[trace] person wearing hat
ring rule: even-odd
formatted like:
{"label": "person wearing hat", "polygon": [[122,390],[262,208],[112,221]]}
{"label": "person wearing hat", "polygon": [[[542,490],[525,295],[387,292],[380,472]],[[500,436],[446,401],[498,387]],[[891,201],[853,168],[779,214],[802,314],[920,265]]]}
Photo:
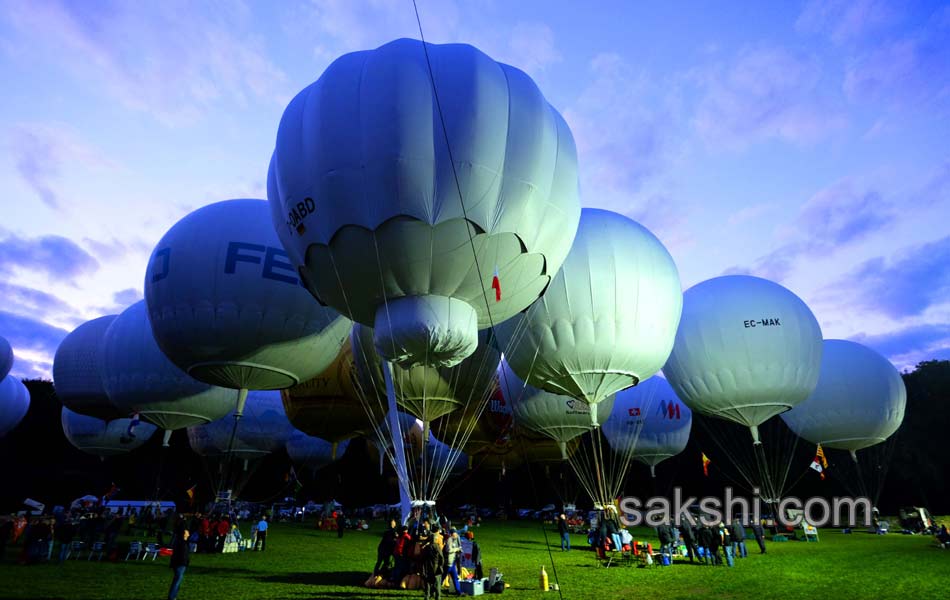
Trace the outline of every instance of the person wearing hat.
{"label": "person wearing hat", "polygon": [[461,592],[458,573],[458,565],[461,553],[461,542],[457,530],[453,528],[449,530],[449,536],[445,543],[444,549],[446,572],[451,578],[454,589],[456,594],[460,596]]}

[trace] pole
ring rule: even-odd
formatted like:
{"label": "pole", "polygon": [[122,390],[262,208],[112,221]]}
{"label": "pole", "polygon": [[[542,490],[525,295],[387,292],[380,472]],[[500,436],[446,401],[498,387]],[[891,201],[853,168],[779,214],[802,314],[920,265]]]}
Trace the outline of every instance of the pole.
{"label": "pole", "polygon": [[388,404],[388,415],[390,432],[393,444],[394,458],[394,466],[399,484],[400,494],[400,501],[402,516],[402,523],[405,525],[411,515],[412,508],[405,449],[398,418],[396,401],[391,366],[387,361],[382,360],[382,367],[386,388]]}

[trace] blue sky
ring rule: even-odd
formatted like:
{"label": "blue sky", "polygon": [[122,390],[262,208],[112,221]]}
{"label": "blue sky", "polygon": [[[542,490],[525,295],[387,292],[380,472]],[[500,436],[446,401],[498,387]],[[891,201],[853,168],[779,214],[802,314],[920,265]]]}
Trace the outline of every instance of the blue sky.
{"label": "blue sky", "polygon": [[[902,369],[928,358],[950,358],[950,6],[945,2],[683,2],[667,3],[467,0],[419,0],[428,41],[473,43],[494,58],[527,70],[567,120],[578,142],[583,203],[625,213],[650,228],[665,242],[679,265],[684,288],[722,273],[750,273],[775,279],[799,294],[815,311],[826,337],[850,338],[876,347]],[[3,220],[0,224],[0,332],[15,346],[19,376],[46,376],[58,341],[81,321],[118,311],[141,297],[146,256],[166,229],[195,207],[231,197],[265,197],[264,180],[279,118],[286,103],[340,54],[418,35],[411,0],[276,2],[63,2],[0,0],[0,179]]]}

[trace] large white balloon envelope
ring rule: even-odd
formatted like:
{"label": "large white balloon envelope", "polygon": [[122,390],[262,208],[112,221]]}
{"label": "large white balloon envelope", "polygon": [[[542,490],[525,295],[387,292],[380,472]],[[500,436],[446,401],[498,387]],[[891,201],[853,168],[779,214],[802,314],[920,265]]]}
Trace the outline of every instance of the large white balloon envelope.
{"label": "large white balloon envelope", "polygon": [[144,445],[154,434],[158,427],[148,423],[136,423],[130,418],[120,418],[107,421],[75,412],[64,406],[61,415],[61,422],[64,433],[68,441],[79,450],[102,458],[126,454]]}
{"label": "large white balloon envelope", "polygon": [[189,443],[195,452],[203,456],[226,456],[233,433],[234,440],[232,454],[239,459],[249,459],[258,458],[281,449],[294,430],[286,416],[279,391],[249,391],[243,417],[237,423],[235,430],[234,412],[212,422],[188,428]]}
{"label": "large white balloon envelope", "polygon": [[101,420],[108,421],[127,416],[111,403],[102,382],[100,353],[105,332],[115,319],[117,315],[106,315],[81,324],[63,339],[55,353],[52,370],[56,394],[65,407],[74,412]]}
{"label": "large white balloon envelope", "polygon": [[301,284],[271,224],[267,202],[261,200],[241,199],[220,202],[197,209],[180,220],[163,236],[152,253],[145,281],[145,294],[151,327],[160,348],[176,365],[200,381],[235,389],[277,389],[291,387],[320,373],[336,358],[349,332],[350,321],[314,301]]}
{"label": "large white balloon envelope", "polygon": [[758,425],[804,401],[813,390],[818,380],[822,351],[822,337],[819,324],[807,305],[791,291],[774,282],[752,276],[722,276],[702,282],[685,291],[682,317],[672,352],[663,371],[679,398],[698,413],[735,422],[750,427],[754,440],[758,441]]}
{"label": "large white balloon envelope", "polygon": [[14,429],[25,417],[30,407],[30,394],[25,385],[18,378],[8,375],[0,381],[0,438]]}
{"label": "large white balloon envelope", "polygon": [[597,412],[596,422],[603,423],[611,412],[614,402],[613,396],[592,406],[574,398],[545,391],[524,383],[511,369],[503,359],[499,367],[499,383],[504,399],[512,411],[515,424],[533,432],[539,433],[557,442],[563,459],[568,459],[567,446],[569,442],[593,430],[591,414],[592,409]]}
{"label": "large white balloon envelope", "polygon": [[824,341],[821,362],[821,372],[815,389],[805,401],[781,415],[786,424],[799,436],[813,443],[850,452],[856,462],[856,451],[882,442],[895,433],[903,421],[906,403],[906,390],[899,372],[889,361],[875,351],[855,342],[833,339]]}
{"label": "large white balloon envelope", "polygon": [[[478,334],[479,344],[476,350],[460,363],[452,367],[435,367],[422,365],[406,368],[393,365],[392,371],[396,402],[403,410],[422,420],[427,436],[430,423],[435,419],[467,407],[481,407],[492,389],[500,354],[491,342],[489,332],[483,331]],[[353,326],[351,341],[356,372],[361,383],[360,388],[363,394],[376,394],[380,397],[385,397],[386,393],[382,363],[372,342],[373,330],[358,323]]]}
{"label": "large white balloon envelope", "polygon": [[[542,298],[520,317],[509,320],[499,328],[506,359],[516,373],[530,385],[595,405],[619,391],[648,378],[660,370],[669,355],[680,318],[682,297],[678,272],[671,256],[661,242],[648,230],[625,216],[605,210],[585,208],[570,254]],[[597,426],[598,411],[590,411],[591,425]]]}
{"label": "large white balloon envelope", "polygon": [[105,333],[100,354],[103,384],[111,402],[126,415],[140,413],[141,417],[168,432],[219,419],[228,413],[234,406],[234,391],[197,381],[173,364],[158,347],[147,319],[145,301],[139,301],[128,308],[115,319]]}
{"label": "large white balloon envelope", "polygon": [[651,474],[655,476],[655,466],[664,460],[682,452],[688,443],[692,424],[692,411],[681,402],[667,381],[659,376],[653,376],[635,387],[619,392],[615,398],[612,411],[602,426],[602,431],[612,449],[619,454],[638,460],[650,467]]}
{"label": "large white balloon envelope", "polygon": [[[344,55],[291,101],[282,116],[268,178],[268,192],[275,228],[308,288],[321,300],[374,331],[376,348],[384,358],[408,368],[420,364],[452,367],[478,347],[477,331],[516,315],[541,295],[570,249],[580,212],[576,152],[570,128],[524,72],[493,60],[468,44],[427,45],[433,71],[431,79],[422,42],[402,38],[372,50]],[[436,106],[433,79],[442,109]]]}
{"label": "large white balloon envelope", "polygon": [[2,336],[0,336],[0,381],[7,376],[12,368],[14,361],[14,355],[13,350],[9,342]]}

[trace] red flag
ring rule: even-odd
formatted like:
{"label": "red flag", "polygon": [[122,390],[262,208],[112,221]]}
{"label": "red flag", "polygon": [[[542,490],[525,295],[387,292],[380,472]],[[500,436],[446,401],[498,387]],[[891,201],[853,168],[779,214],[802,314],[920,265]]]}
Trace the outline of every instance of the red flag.
{"label": "red flag", "polygon": [[702,457],[703,469],[704,476],[709,476],[708,467],[711,462],[711,460],[704,454],[706,453],[702,453]]}
{"label": "red flag", "polygon": [[496,302],[499,302],[501,299],[501,288],[498,270],[498,268],[496,265],[494,272],[492,284],[492,287],[495,291],[496,298]]}

